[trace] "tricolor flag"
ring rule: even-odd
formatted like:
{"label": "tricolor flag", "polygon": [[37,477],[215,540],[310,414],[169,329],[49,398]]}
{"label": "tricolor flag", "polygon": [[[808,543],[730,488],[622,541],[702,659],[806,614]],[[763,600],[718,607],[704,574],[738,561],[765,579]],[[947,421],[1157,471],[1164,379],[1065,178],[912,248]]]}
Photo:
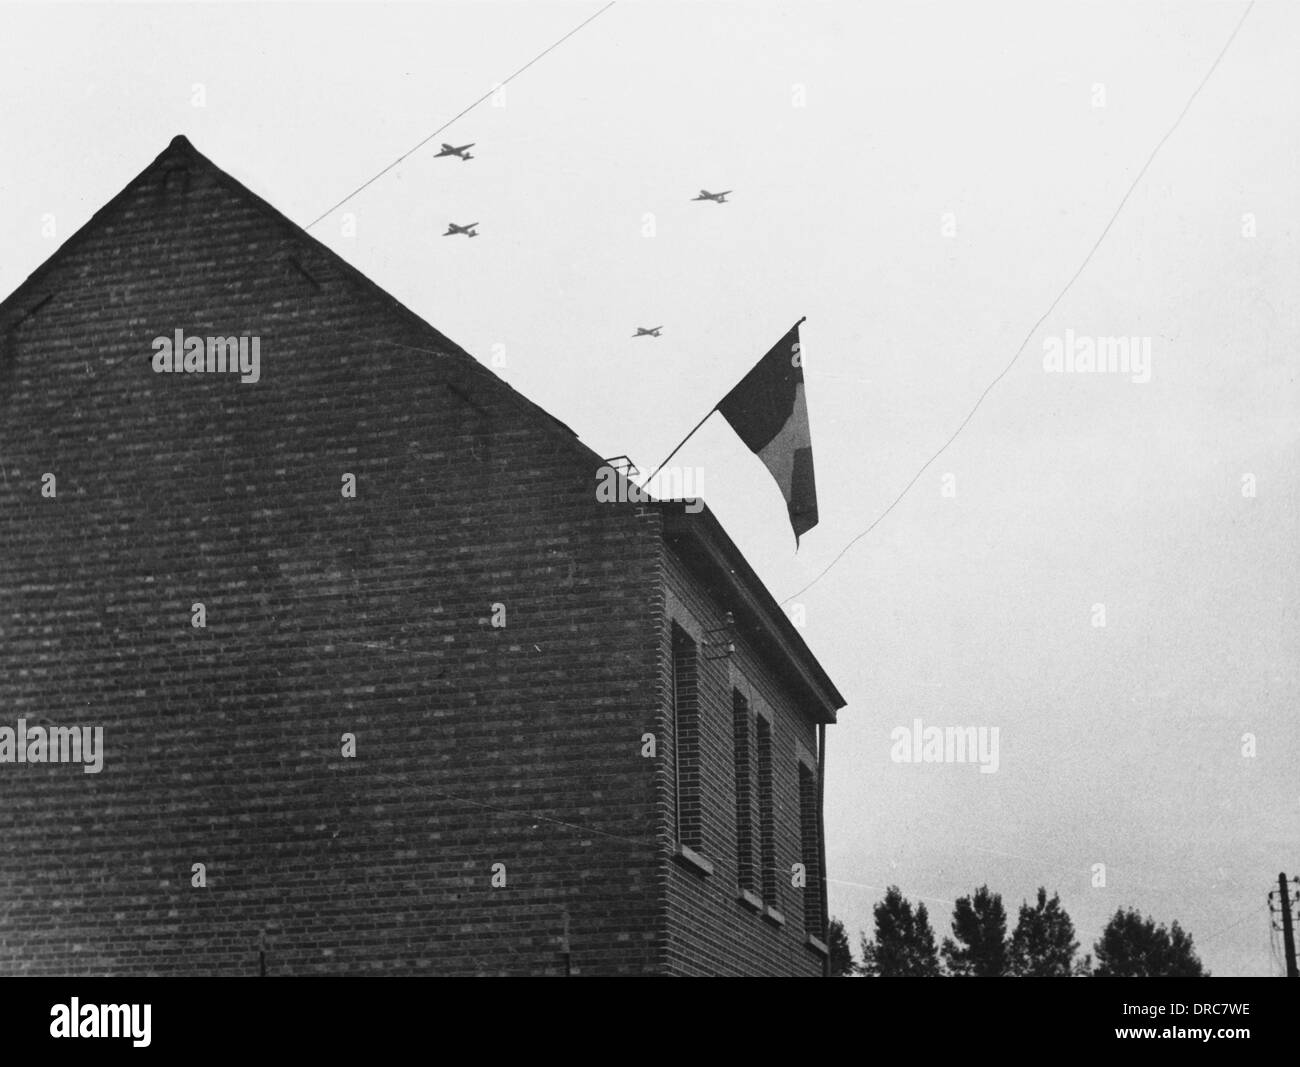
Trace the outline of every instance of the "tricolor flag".
{"label": "tricolor flag", "polygon": [[784,496],[797,544],[801,535],[817,524],[818,515],[808,414],[805,396],[799,330],[801,319],[717,406],[742,440],[766,465]]}

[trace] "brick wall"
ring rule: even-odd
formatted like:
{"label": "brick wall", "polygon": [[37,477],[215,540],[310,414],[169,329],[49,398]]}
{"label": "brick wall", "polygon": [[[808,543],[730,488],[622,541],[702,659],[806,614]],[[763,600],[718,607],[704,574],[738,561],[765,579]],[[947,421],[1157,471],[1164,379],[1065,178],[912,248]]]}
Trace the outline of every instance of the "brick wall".
{"label": "brick wall", "polygon": [[[802,890],[791,886],[791,865],[803,861],[801,845],[799,755],[816,758],[816,728],[808,713],[741,639],[733,656],[712,659],[703,647],[698,658],[698,693],[703,822],[701,856],[713,866],[712,874],[678,857],[660,861],[667,906],[665,970],[680,975],[821,975],[823,957],[806,945]],[[778,925],[741,900],[738,857],[733,688],[747,699],[750,715],[765,714],[771,723],[775,906],[785,923]],[[674,622],[700,641],[724,624],[725,607],[706,592],[674,551],[664,549],[667,593],[659,646],[667,657]],[[755,896],[761,897],[758,762],[755,750],[751,783]],[[666,724],[671,721],[670,674],[662,674]],[[673,825],[671,787],[662,789],[669,828]],[[667,760],[671,780],[671,752]]]}
{"label": "brick wall", "polygon": [[[79,766],[0,764],[0,974],[256,974],[263,933],[268,973],[560,973],[564,911],[569,913],[573,970],[580,975],[704,969],[744,970],[763,955],[813,970],[806,948],[664,863],[664,762],[641,758],[640,735],[662,723],[663,693],[647,682],[663,664],[662,543],[654,510],[594,502],[595,457],[562,429],[182,145],[172,147],[0,309],[0,721],[104,727],[104,771],[86,775]],[[151,339],[174,332],[260,337],[261,379],[151,371]],[[680,932],[688,918],[718,925],[697,943]],[[57,475],[57,497],[40,496],[42,473]],[[206,864],[207,888],[191,887],[192,863]],[[674,905],[671,923],[654,898],[667,887]],[[355,733],[357,758],[341,757],[343,733]],[[343,473],[356,474],[356,499],[341,496]],[[492,864],[506,864],[506,887],[492,888]],[[193,603],[205,604],[206,628],[191,626]],[[781,746],[782,796],[794,768]],[[505,605],[506,627],[492,627],[493,604]],[[780,856],[795,855],[796,842],[783,830]],[[735,810],[724,788],[709,803]],[[794,720],[776,735],[788,747]]]}

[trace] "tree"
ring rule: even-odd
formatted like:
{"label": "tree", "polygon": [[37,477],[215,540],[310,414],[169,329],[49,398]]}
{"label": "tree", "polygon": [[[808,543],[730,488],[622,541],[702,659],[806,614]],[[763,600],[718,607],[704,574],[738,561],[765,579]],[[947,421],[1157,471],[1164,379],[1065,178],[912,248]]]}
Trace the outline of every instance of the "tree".
{"label": "tree", "polygon": [[956,902],[952,920],[953,939],[944,938],[942,953],[949,972],[953,976],[996,977],[1005,975],[1008,968],[1008,952],[1006,940],[1006,913],[999,894],[991,894],[986,884],[977,889],[973,897],[962,897]]}
{"label": "tree", "polygon": [[1209,977],[1194,950],[1191,937],[1182,930],[1176,920],[1167,931],[1164,925],[1157,926],[1153,919],[1144,919],[1136,909],[1118,909],[1093,947],[1098,961],[1093,974],[1098,977],[1133,976]]}
{"label": "tree", "polygon": [[875,976],[938,976],[940,972],[934,936],[924,904],[918,904],[914,911],[897,886],[887,888],[886,899],[874,906],[875,939],[872,943],[862,938],[862,973]]}
{"label": "tree", "polygon": [[1068,977],[1087,970],[1087,959],[1076,964],[1075,957],[1079,944],[1074,940],[1075,932],[1071,919],[1061,906],[1056,892],[1048,901],[1045,888],[1041,886],[1037,892],[1037,902],[1034,907],[1025,902],[1020,906],[1017,924],[1009,945],[1009,971],[1014,976],[1057,976]]}
{"label": "tree", "polygon": [[846,930],[841,920],[832,918],[828,931],[828,945],[830,956],[830,972],[832,977],[850,976],[856,973],[857,968],[852,955],[851,946]]}

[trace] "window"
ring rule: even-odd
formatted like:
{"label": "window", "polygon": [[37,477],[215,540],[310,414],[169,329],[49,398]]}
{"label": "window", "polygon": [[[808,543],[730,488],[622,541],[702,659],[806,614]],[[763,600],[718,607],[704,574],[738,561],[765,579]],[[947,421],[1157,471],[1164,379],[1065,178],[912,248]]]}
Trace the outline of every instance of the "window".
{"label": "window", "polygon": [[766,906],[775,909],[777,902],[777,880],[774,811],[774,803],[771,722],[761,714],[756,719],[759,845],[761,898]]}
{"label": "window", "polygon": [[800,761],[799,772],[800,829],[801,833],[801,860],[805,869],[805,878],[803,894],[804,931],[819,939],[825,939],[825,925],[822,910],[820,848],[818,829],[818,807],[817,784],[815,773],[806,763]]}
{"label": "window", "polygon": [[753,818],[752,726],[749,703],[739,691],[733,690],[734,773],[736,796],[736,826],[737,876],[740,889],[752,892],[755,888],[755,844]]}
{"label": "window", "polygon": [[699,699],[696,643],[674,622],[672,629],[673,742],[676,803],[676,826],[678,842],[695,851],[703,848],[699,719]]}

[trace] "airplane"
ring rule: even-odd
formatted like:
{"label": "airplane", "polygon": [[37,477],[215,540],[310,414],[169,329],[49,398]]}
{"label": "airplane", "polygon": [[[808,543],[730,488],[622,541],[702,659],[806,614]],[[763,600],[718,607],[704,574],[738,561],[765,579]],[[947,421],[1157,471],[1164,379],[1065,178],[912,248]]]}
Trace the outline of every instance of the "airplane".
{"label": "airplane", "polygon": [[448,229],[442,236],[463,235],[470,237],[475,237],[479,235],[473,228],[479,224],[475,222],[463,226],[452,223],[448,223]]}
{"label": "airplane", "polygon": [[721,204],[727,202],[725,199],[732,191],[728,190],[720,193],[711,193],[701,188],[700,195],[692,199],[697,201],[706,200],[710,200]]}
{"label": "airplane", "polygon": [[650,328],[637,327],[637,332],[632,337],[646,336],[659,337],[662,326]]}
{"label": "airplane", "polygon": [[458,147],[442,142],[440,151],[436,154],[434,158],[438,158],[446,156],[456,156],[465,161],[475,158],[467,150],[475,145],[472,143]]}

